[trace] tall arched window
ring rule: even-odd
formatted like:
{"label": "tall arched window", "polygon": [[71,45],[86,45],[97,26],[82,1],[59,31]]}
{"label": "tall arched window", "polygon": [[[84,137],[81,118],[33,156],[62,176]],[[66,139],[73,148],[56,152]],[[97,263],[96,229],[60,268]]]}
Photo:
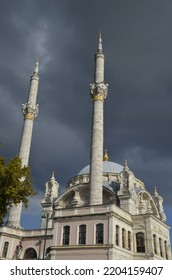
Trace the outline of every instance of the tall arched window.
{"label": "tall arched window", "polygon": [[27,249],[26,249],[23,259],[26,260],[30,260],[37,259],[37,253],[35,249],[33,248],[29,248]]}
{"label": "tall arched window", "polygon": [[137,233],[136,234],[136,242],[137,252],[144,253],[145,251],[145,242],[144,233],[140,232],[139,232]]}
{"label": "tall arched window", "polygon": [[162,240],[163,239],[159,238],[159,244],[160,252],[160,256],[163,257],[162,248]]}
{"label": "tall arched window", "polygon": [[50,253],[51,248],[50,250],[50,248],[52,247],[47,247],[46,250],[46,260],[51,258]]}
{"label": "tall arched window", "polygon": [[96,244],[103,244],[104,242],[103,243],[104,236],[103,238],[104,234],[104,225],[100,223],[101,224],[97,224],[96,227]]}
{"label": "tall arched window", "polygon": [[123,227],[122,229],[122,247],[125,248],[126,240],[126,231]]}
{"label": "tall arched window", "polygon": [[165,254],[166,258],[167,260],[168,258],[168,252],[167,245],[167,241],[164,241]]}
{"label": "tall arched window", "polygon": [[119,246],[119,227],[120,226],[116,225],[116,245]]}
{"label": "tall arched window", "polygon": [[63,229],[63,245],[69,245],[70,237],[70,226],[64,226]]}
{"label": "tall arched window", "polygon": [[127,249],[130,250],[131,250],[131,233],[132,232],[128,231],[128,244]]}
{"label": "tall arched window", "polygon": [[153,243],[154,249],[154,253],[157,254],[157,250],[156,241],[156,236],[157,235],[153,234]]}
{"label": "tall arched window", "polygon": [[2,258],[6,258],[7,256],[9,244],[9,242],[5,242],[4,245],[3,249]]}
{"label": "tall arched window", "polygon": [[79,228],[79,240],[78,244],[86,244],[86,225],[80,225]]}

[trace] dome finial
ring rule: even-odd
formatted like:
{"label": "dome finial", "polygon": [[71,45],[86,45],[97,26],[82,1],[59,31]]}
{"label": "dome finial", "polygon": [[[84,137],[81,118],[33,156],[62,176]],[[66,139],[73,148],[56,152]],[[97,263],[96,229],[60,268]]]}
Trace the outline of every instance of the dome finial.
{"label": "dome finial", "polygon": [[109,150],[105,149],[104,154],[103,162],[104,161],[108,161],[109,160],[108,151]]}

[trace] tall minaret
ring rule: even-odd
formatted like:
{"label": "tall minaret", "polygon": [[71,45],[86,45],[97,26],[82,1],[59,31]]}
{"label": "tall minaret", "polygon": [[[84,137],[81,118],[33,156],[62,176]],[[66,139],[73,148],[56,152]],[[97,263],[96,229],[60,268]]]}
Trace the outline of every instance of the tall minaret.
{"label": "tall minaret", "polygon": [[108,89],[108,85],[104,82],[104,56],[102,46],[102,39],[100,33],[99,38],[97,52],[95,56],[95,68],[94,83],[90,85],[90,92],[93,102],[93,108],[92,127],[91,150],[90,173],[90,205],[95,205],[102,204],[102,193],[103,173],[102,175],[103,169],[103,123],[104,115],[103,117],[104,112],[103,111],[104,101],[107,96]]}
{"label": "tall minaret", "polygon": [[[38,114],[38,106],[36,103],[38,88],[39,81],[38,70],[38,64],[39,66],[38,59],[37,60],[35,66],[35,68],[30,80],[30,85],[27,103],[23,104],[22,106],[22,110],[24,117],[24,122],[20,145],[19,152],[18,156],[21,158],[22,162],[22,166],[26,166],[28,165],[30,152],[31,142],[32,137],[33,123],[35,118]],[[21,214],[22,208],[22,203],[20,203],[15,206],[15,205],[10,208],[10,211],[6,226],[16,228],[21,228],[20,223]]]}

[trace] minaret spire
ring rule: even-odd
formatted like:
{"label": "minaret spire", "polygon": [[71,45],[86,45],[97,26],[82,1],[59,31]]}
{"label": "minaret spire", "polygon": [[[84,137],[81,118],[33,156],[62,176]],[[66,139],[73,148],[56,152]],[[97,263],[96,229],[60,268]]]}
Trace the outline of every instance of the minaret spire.
{"label": "minaret spire", "polygon": [[94,82],[96,83],[103,82],[104,84],[104,57],[102,43],[102,36],[100,32],[99,35],[97,51],[95,55],[95,67]]}
{"label": "minaret spire", "polygon": [[35,65],[34,74],[38,74],[39,70],[39,61],[38,57],[37,57]]}
{"label": "minaret spire", "polygon": [[[39,82],[38,69],[39,63],[37,58],[35,65],[34,71],[32,76],[31,77],[30,82],[30,86],[28,95],[28,99],[26,103],[22,105],[22,110],[24,118],[23,130],[22,133],[20,146],[18,155],[21,159],[22,163],[22,166],[26,166],[28,165],[30,152],[31,143],[34,119],[37,117],[38,113],[38,106],[36,103],[38,88]],[[7,223],[7,226],[15,228],[21,228],[20,223],[21,213],[22,207],[22,203],[19,203],[19,204],[15,206],[15,205],[11,207]]]}
{"label": "minaret spire", "polygon": [[102,45],[102,36],[100,31],[99,36],[98,47],[97,51],[100,52],[104,51],[103,50]]}
{"label": "minaret spire", "polygon": [[90,94],[92,98],[93,102],[93,106],[92,129],[91,148],[90,171],[90,205],[95,205],[102,204],[102,192],[103,174],[102,176],[103,168],[103,122],[104,124],[103,115],[103,108],[104,100],[106,99],[108,90],[108,85],[104,81],[104,57],[102,45],[102,38],[99,33],[98,48],[95,57],[95,66],[94,79],[94,83],[90,85]]}

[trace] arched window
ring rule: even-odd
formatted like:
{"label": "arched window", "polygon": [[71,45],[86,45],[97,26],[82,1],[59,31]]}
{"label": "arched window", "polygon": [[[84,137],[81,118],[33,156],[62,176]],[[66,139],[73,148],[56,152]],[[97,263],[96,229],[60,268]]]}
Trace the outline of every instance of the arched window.
{"label": "arched window", "polygon": [[51,247],[47,247],[46,250],[46,260],[49,259],[50,259],[51,255],[50,257],[50,253]]}
{"label": "arched window", "polygon": [[165,254],[166,258],[167,260],[168,258],[168,254],[167,245],[167,241],[164,241]]}
{"label": "arched window", "polygon": [[163,239],[159,238],[159,244],[160,252],[160,256],[163,257],[162,248],[162,240]]}
{"label": "arched window", "polygon": [[130,250],[131,250],[131,233],[132,232],[128,231],[128,244],[127,249]]}
{"label": "arched window", "polygon": [[120,226],[116,225],[116,245],[119,246],[119,227]]}
{"label": "arched window", "polygon": [[86,244],[86,225],[80,225],[79,228],[79,239],[78,242],[79,240],[78,244]]}
{"label": "arched window", "polygon": [[4,245],[3,249],[2,258],[6,258],[7,256],[9,244],[9,242],[5,242]]}
{"label": "arched window", "polygon": [[126,231],[123,227],[122,229],[122,247],[125,248],[126,240]]}
{"label": "arched window", "polygon": [[136,234],[136,242],[137,252],[144,253],[145,251],[145,242],[144,233],[140,232],[139,232],[137,233]]}
{"label": "arched window", "polygon": [[97,224],[96,227],[96,244],[103,244],[103,240],[105,238],[103,237],[104,233],[103,227],[104,225],[100,223],[101,224]]}
{"label": "arched window", "polygon": [[37,253],[35,249],[33,248],[29,248],[27,249],[26,249],[23,259],[26,260],[30,260],[37,259]]}
{"label": "arched window", "polygon": [[64,226],[63,229],[63,245],[69,245],[70,237],[70,226]]}
{"label": "arched window", "polygon": [[157,235],[153,234],[153,243],[154,249],[154,253],[157,254],[157,250],[156,241],[156,236]]}

